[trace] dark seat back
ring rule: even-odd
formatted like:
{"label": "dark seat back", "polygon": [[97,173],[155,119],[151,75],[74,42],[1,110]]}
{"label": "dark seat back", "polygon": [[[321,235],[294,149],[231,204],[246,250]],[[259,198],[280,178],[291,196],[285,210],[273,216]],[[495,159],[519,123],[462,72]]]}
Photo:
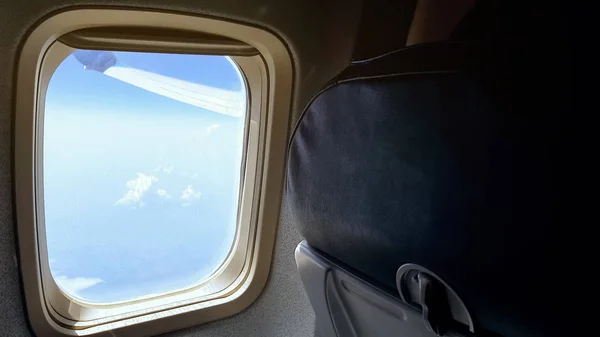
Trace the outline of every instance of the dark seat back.
{"label": "dark seat back", "polygon": [[[294,221],[310,247],[369,283],[397,297],[396,271],[406,263],[418,264],[436,273],[454,289],[469,309],[480,332],[512,336],[558,336],[563,334],[561,303],[549,303],[549,297],[560,283],[555,278],[556,266],[567,257],[559,250],[563,229],[558,227],[559,191],[556,185],[559,135],[559,117],[566,104],[561,90],[548,81],[531,62],[531,57],[495,45],[449,42],[413,47],[352,65],[337,78],[310,103],[298,124],[290,144],[287,193]],[[524,46],[514,42],[515,49]]]}

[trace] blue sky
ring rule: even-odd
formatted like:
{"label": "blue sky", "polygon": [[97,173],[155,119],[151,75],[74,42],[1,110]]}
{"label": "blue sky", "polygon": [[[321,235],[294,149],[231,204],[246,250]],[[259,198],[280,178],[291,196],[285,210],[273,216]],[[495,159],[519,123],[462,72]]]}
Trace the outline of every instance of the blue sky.
{"label": "blue sky", "polygon": [[[172,291],[195,284],[212,273],[224,260],[233,242],[235,231],[244,127],[244,119],[223,115],[156,94],[98,72],[84,69],[74,56],[69,56],[56,70],[48,87],[44,120],[44,194],[46,231],[51,271],[59,286],[71,296],[90,302],[113,302],[129,300],[150,294]],[[130,67],[180,80],[233,91],[243,91],[242,81],[226,57],[137,53],[114,53],[120,66]]]}

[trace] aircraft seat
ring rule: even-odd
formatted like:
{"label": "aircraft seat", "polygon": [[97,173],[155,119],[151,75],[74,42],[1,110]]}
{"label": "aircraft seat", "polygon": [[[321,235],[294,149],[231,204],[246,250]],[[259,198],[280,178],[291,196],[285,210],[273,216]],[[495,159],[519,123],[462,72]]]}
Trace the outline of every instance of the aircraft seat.
{"label": "aircraft seat", "polygon": [[[566,335],[561,298],[549,303],[548,299],[563,282],[556,278],[557,267],[568,257],[559,248],[564,228],[558,229],[559,192],[555,185],[561,93],[538,68],[528,68],[533,57],[521,49],[516,50],[468,42],[442,42],[413,46],[353,64],[328,84],[310,103],[297,123],[289,148],[286,196],[292,217],[305,241],[298,246],[296,257],[298,269],[317,318],[317,330],[320,337],[343,336],[562,336]],[[515,40],[514,48],[523,47]]]}

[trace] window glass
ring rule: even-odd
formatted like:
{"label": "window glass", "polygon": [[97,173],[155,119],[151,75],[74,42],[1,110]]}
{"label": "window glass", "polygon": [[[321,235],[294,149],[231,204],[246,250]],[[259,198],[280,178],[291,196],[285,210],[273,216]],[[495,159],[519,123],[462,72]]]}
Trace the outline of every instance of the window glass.
{"label": "window glass", "polygon": [[223,263],[232,247],[236,231],[247,100],[245,84],[237,67],[228,57],[77,50],[63,61],[53,74],[47,90],[43,123],[43,187],[45,228],[50,269],[56,284],[69,296],[89,303],[111,303],[138,299],[171,292],[195,285],[209,278]]}

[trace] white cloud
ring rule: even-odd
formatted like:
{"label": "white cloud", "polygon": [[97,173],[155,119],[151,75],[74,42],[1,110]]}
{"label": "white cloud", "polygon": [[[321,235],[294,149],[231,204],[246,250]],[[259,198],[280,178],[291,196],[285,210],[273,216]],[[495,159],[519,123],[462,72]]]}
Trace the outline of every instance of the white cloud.
{"label": "white cloud", "polygon": [[208,137],[214,132],[218,130],[221,127],[220,124],[212,124],[204,128],[198,129],[198,131],[192,136],[192,140],[196,141],[200,141],[204,140]]}
{"label": "white cloud", "polygon": [[206,128],[206,132],[208,136],[209,135],[213,132],[219,129],[220,127],[220,125],[218,124],[212,124]]}
{"label": "white cloud", "polygon": [[170,174],[174,171],[175,167],[173,165],[169,166],[167,166],[163,167],[162,165],[158,165],[157,167],[152,170],[155,172],[163,172],[169,174]]}
{"label": "white cloud", "polygon": [[157,195],[163,199],[170,199],[171,197],[166,190],[162,189],[158,189],[156,192]]}
{"label": "white cloud", "polygon": [[188,185],[186,189],[184,189],[181,196],[181,200],[185,201],[184,202],[183,205],[185,206],[189,206],[193,200],[198,199],[201,197],[201,192],[197,192],[194,190],[192,185]]}
{"label": "white cloud", "polygon": [[79,277],[71,278],[61,275],[54,278],[57,284],[62,290],[71,295],[78,295],[78,292],[92,287],[98,284],[103,282],[103,280],[99,278],[95,278]]}
{"label": "white cloud", "polygon": [[141,199],[145,193],[149,190],[153,183],[157,182],[159,180],[155,176],[138,173],[138,178],[131,180],[126,183],[128,190],[124,196],[115,203],[118,205],[132,205],[142,207],[145,205]]}

